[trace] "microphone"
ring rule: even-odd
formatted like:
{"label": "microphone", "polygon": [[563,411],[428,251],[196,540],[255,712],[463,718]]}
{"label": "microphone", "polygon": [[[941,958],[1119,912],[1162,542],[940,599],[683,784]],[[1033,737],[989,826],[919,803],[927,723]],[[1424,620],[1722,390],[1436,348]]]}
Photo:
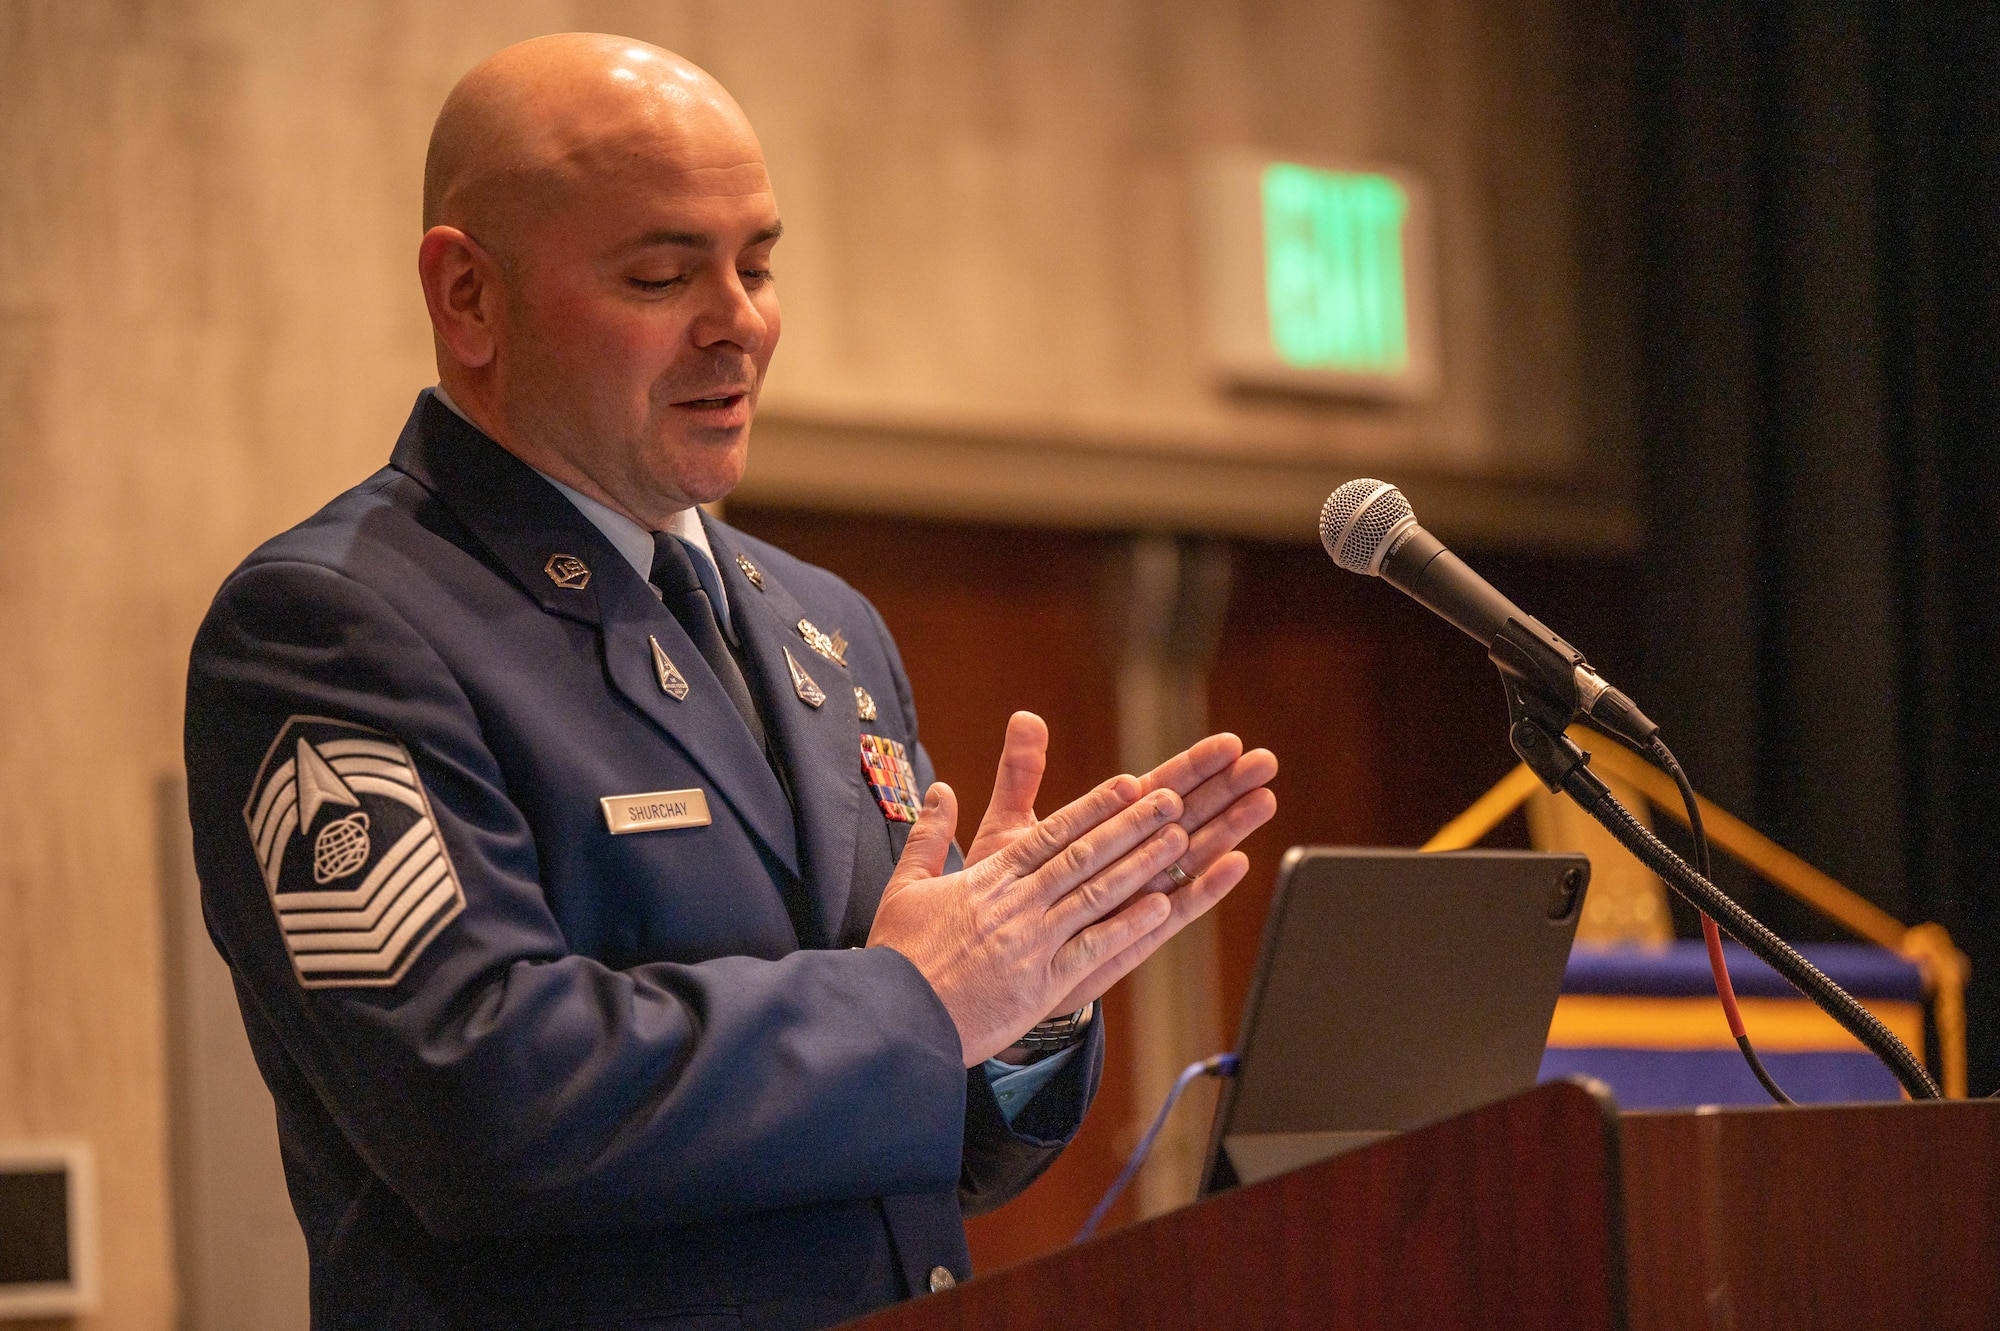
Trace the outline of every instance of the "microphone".
{"label": "microphone", "polygon": [[1659,730],[1629,698],[1590,668],[1581,653],[1501,594],[1418,523],[1407,499],[1397,487],[1365,477],[1341,485],[1324,501],[1319,526],[1322,544],[1335,563],[1352,573],[1381,577],[1482,644],[1512,685],[1521,687],[1550,710],[1563,713],[1557,727],[1581,716],[1643,751]]}

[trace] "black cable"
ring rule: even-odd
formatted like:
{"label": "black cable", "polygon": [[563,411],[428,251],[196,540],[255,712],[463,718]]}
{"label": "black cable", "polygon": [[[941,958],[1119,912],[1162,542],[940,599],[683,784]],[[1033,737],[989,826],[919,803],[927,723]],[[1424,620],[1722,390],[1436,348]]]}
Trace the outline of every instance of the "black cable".
{"label": "black cable", "polygon": [[1736,1037],[1736,1042],[1753,1073],[1774,1102],[1786,1106],[1793,1106],[1797,1103],[1777,1084],[1761,1062],[1747,1035]]}
{"label": "black cable", "polygon": [[[1662,739],[1655,733],[1649,747],[1649,756],[1674,780],[1683,800],[1689,822],[1696,873],[1712,883],[1710,851],[1696,793],[1680,764]],[[1775,1103],[1788,1106],[1796,1103],[1775,1081],[1761,1062],[1746,1033],[1733,1037],[1747,1064],[1760,1084]]]}
{"label": "black cable", "polygon": [[1680,764],[1662,739],[1655,735],[1651,741],[1649,755],[1675,782],[1680,792],[1689,821],[1693,844],[1695,870],[1704,878],[1711,878],[1711,864],[1709,847],[1696,793]]}
{"label": "black cable", "polygon": [[1587,765],[1579,760],[1562,777],[1562,788],[1629,850],[1684,897],[1816,1003],[1888,1066],[1913,1099],[1941,1099],[1937,1086],[1914,1054],[1873,1014],[1663,844],[1631,815]]}

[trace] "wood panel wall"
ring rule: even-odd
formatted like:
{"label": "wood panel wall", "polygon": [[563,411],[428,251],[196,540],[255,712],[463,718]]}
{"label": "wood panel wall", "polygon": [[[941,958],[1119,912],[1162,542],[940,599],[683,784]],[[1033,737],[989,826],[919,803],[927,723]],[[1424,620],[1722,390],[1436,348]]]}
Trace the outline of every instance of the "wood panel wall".
{"label": "wood panel wall", "polygon": [[[788,333],[749,495],[982,516],[1037,515],[1084,527],[1204,519],[1189,497],[1240,495],[1244,512],[1296,499],[1309,522],[1317,479],[1364,461],[1434,468],[1452,459],[1499,477],[1488,490],[1453,490],[1457,522],[1501,515],[1516,539],[1549,536],[1533,515],[1549,487],[1609,497],[1577,527],[1600,546],[1628,542],[1629,372],[1615,269],[1621,222],[1582,190],[1619,116],[1597,93],[1604,55],[1558,0],[1110,0],[1100,5],[864,0],[849,4],[546,0],[4,0],[0,7],[0,626],[0,1134],[82,1134],[98,1147],[104,1191],[105,1308],[89,1327],[164,1329],[172,1320],[157,869],[147,792],[178,765],[184,653],[211,591],[240,556],[380,465],[415,392],[432,379],[430,342],[413,277],[421,161],[431,116],[458,73],[505,42],[563,28],[619,29],[684,50],[732,85],[763,130],[789,224],[783,271]],[[1215,394],[1191,371],[1180,166],[1202,144],[1248,137],[1285,151],[1398,158],[1433,174],[1446,231],[1446,396],[1406,414]],[[1210,465],[1270,445],[1276,462]]]}

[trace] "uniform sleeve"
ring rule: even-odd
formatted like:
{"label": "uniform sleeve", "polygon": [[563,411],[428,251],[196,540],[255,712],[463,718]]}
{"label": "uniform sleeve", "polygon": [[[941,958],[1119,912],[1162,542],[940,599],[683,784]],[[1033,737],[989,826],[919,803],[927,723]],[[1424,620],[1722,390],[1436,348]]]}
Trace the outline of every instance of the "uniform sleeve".
{"label": "uniform sleeve", "polygon": [[[483,719],[417,629],[373,591],[318,564],[270,562],[241,571],[223,589],[198,635],[190,668],[186,744],[191,813],[210,932],[239,979],[239,989],[365,1161],[438,1236],[570,1231],[686,1221],[861,1196],[948,1190],[960,1179],[966,1073],[948,1014],[926,981],[891,949],[799,951],[776,961],[739,957],[617,971],[569,952],[538,882],[537,847],[482,736]],[[329,799],[400,744],[420,784],[447,869],[463,899],[392,980],[314,986],[295,968],[271,883],[247,825],[258,775],[297,718],[321,719],[381,735],[350,743],[349,783],[316,756],[298,758],[297,789]]]}
{"label": "uniform sleeve", "polygon": [[[1010,1120],[1001,1107],[983,1065],[969,1070],[965,1080],[963,1166],[959,1181],[959,1200],[969,1216],[989,1211],[1020,1194],[1053,1164],[1080,1127],[1101,1081],[1105,1044],[1103,1006],[1100,1002],[1086,1038],[1061,1070]],[[919,736],[913,696],[901,658],[883,621],[870,603],[869,610],[888,653],[906,731],[915,741]],[[916,742],[914,762],[920,792],[936,780],[934,767],[921,742]],[[962,856],[955,844],[946,868],[954,870],[963,866]]]}

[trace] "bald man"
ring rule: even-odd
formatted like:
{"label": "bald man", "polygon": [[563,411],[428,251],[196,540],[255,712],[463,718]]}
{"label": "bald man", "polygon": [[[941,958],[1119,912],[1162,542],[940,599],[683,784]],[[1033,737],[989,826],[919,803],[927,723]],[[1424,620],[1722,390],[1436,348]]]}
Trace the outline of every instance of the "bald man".
{"label": "bald man", "polygon": [[1034,808],[1048,735],[1027,713],[1008,725],[993,800],[961,856],[953,792],[934,781],[895,644],[873,608],[839,579],[700,514],[744,474],[751,418],[781,327],[772,258],[783,226],[754,133],[725,91],[678,56],[619,38],[567,34],[510,47],[469,72],[440,111],[427,164],[419,274],[435,333],[440,384],[422,393],[386,468],[251,555],[221,587],[192,652],[186,758],[204,906],[277,1110],[287,1177],[311,1255],[315,1327],[824,1326],[970,1276],[961,1215],[1013,1197],[1074,1134],[1096,1084],[1105,1039],[1095,1000],[1243,877],[1240,839],[1271,814],[1271,755],[1213,736],[1144,777],[1119,776],[1044,818]]}

